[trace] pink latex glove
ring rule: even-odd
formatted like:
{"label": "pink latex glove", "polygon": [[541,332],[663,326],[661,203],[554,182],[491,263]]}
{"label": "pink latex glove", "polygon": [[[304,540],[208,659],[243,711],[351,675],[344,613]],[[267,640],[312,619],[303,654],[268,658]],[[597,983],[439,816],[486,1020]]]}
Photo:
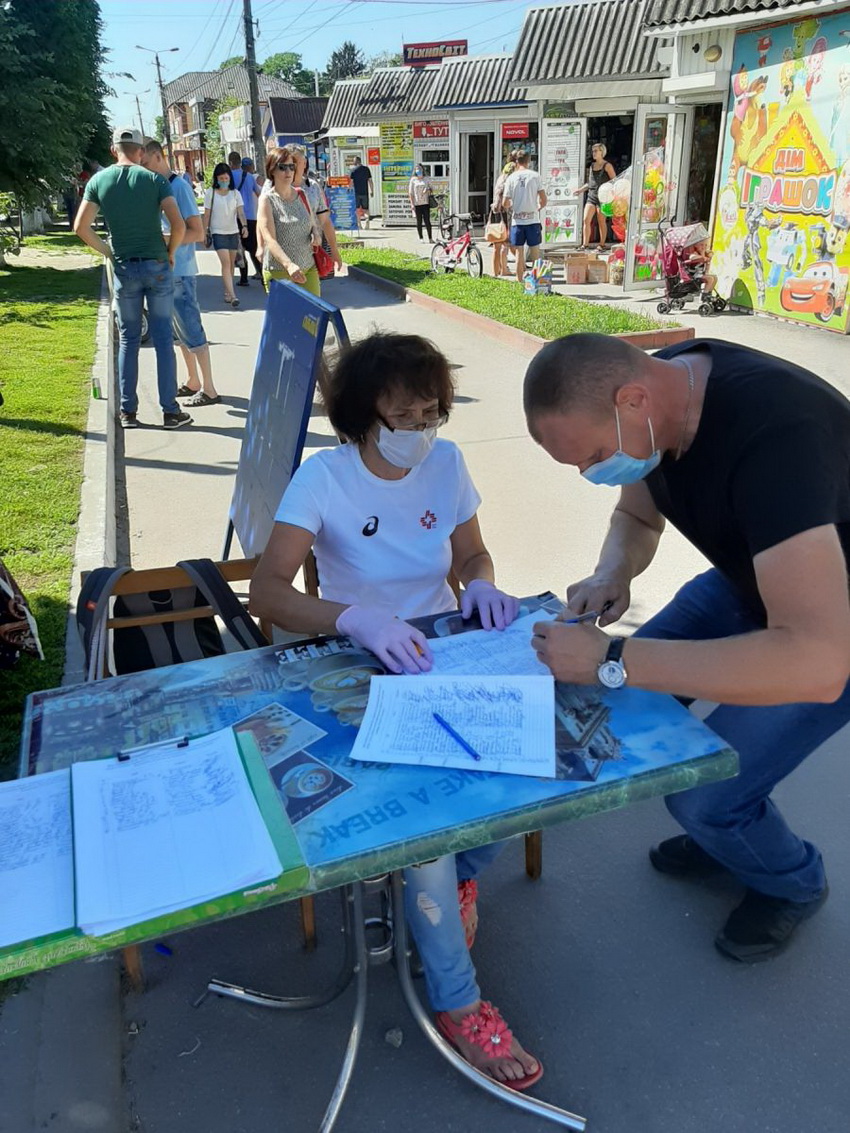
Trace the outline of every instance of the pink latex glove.
{"label": "pink latex glove", "polygon": [[336,620],[336,627],[339,633],[352,637],[359,644],[374,653],[391,672],[399,674],[403,671],[410,674],[431,671],[433,656],[425,636],[409,624],[379,609],[351,605]]}
{"label": "pink latex glove", "polygon": [[495,628],[502,630],[516,618],[519,611],[519,600],[498,589],[494,584],[482,579],[475,579],[469,583],[461,595],[460,609],[464,619],[468,619],[477,608],[483,629]]}

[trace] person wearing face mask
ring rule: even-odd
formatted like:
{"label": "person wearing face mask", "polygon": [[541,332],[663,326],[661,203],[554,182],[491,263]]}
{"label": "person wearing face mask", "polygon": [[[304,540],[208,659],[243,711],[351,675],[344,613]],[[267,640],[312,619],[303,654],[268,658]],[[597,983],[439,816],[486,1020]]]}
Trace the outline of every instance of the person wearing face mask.
{"label": "person wearing face mask", "polygon": [[620,619],[629,607],[631,581],[650,566],[667,519],[709,560],[711,568],[685,584],[669,604],[631,637],[609,636],[594,624],[537,624],[532,645],[557,679],[613,689],[627,685],[715,703],[707,723],[739,753],[739,776],[669,796],[666,806],[685,832],[652,847],[649,858],[658,871],[690,880],[731,875],[746,891],[714,941],[720,953],[733,960],[750,963],[772,957],[787,947],[798,927],[820,909],[829,894],[821,853],[790,829],[770,796],[775,786],[850,719],[850,604],[847,581],[850,552],[850,403],[837,390],[803,368],[754,350],[714,340],[692,340],[649,355],[614,338],[575,334],[549,344],[534,358],[525,376],[524,401],[530,435],[559,463],[575,465],[590,482],[621,488],[594,574],[567,589],[570,616],[599,610],[602,627]]}
{"label": "person wearing face mask", "polygon": [[240,233],[242,239],[247,238],[248,232],[241,195],[236,190],[231,168],[227,163],[221,162],[215,166],[213,173],[213,187],[205,192],[204,228],[220,261],[225,301],[234,308],[240,306],[233,289],[233,277],[240,244]]}
{"label": "person wearing face mask", "polygon": [[[458,606],[446,578],[452,570],[464,588],[459,606],[465,618],[477,611],[484,629],[502,629],[516,617],[520,603],[495,586],[493,564],[481,535],[477,515],[480,500],[457,446],[436,436],[450,412],[454,392],[448,361],[430,342],[418,336],[377,333],[344,350],[329,379],[325,399],[329,420],[348,443],[311,455],[296,472],[281,501],[272,535],[254,574],[250,594],[250,611],[292,633],[344,633],[375,654],[392,673],[430,671],[432,656],[426,637],[403,619],[455,610]],[[424,968],[428,994],[441,1031],[467,1061],[507,1086],[523,1090],[541,1077],[542,1067],[509,1033],[495,1044],[484,1038],[499,1012],[482,998],[469,952],[477,928],[476,877],[500,847],[486,846],[405,870],[405,908]],[[296,590],[293,583],[311,547],[315,552],[323,597],[316,598]]]}
{"label": "person wearing face mask", "polygon": [[415,218],[419,241],[423,241],[423,224],[427,233],[428,242],[432,242],[432,231],[429,202],[432,194],[431,183],[424,173],[424,167],[418,163],[414,168],[413,175],[410,179],[408,193],[413,214]]}

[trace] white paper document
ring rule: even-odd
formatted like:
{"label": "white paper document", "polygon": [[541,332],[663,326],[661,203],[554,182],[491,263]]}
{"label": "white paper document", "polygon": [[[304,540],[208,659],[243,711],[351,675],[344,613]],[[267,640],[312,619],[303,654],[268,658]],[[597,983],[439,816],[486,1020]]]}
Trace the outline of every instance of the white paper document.
{"label": "white paper document", "polygon": [[70,929],[74,924],[74,897],[70,786],[70,771],[66,769],[0,784],[0,947]]}
{"label": "white paper document", "polygon": [[[555,778],[556,772],[554,733],[554,681],[550,676],[439,676],[431,674],[410,678],[376,676],[371,679],[367,709],[350,756],[356,760],[432,766]],[[462,741],[480,757],[476,759],[463,745]],[[434,714],[439,715],[446,724],[439,723]]]}
{"label": "white paper document", "polygon": [[539,661],[530,644],[533,633],[532,627],[537,622],[554,620],[546,611],[537,611],[517,619],[504,630],[477,630],[442,638],[430,639],[429,644],[434,655],[434,674],[536,675],[551,676],[549,669]]}
{"label": "white paper document", "polygon": [[77,923],[84,932],[100,935],[179,909],[185,908],[278,876],[282,871],[281,863],[252,792],[232,730],[228,728],[181,746],[174,744],[132,754],[127,760],[109,759],[76,763],[72,767],[73,815],[76,855]]}

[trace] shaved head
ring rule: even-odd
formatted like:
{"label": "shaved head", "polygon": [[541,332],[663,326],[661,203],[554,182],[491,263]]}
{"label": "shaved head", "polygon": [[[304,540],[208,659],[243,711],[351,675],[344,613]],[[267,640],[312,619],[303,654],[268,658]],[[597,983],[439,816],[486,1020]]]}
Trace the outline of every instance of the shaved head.
{"label": "shaved head", "polygon": [[525,414],[530,424],[536,417],[547,414],[565,414],[578,411],[592,415],[610,413],[618,389],[639,377],[648,359],[643,351],[613,336],[583,333],[567,336],[553,341],[542,348],[529,365],[525,376],[523,393]]}

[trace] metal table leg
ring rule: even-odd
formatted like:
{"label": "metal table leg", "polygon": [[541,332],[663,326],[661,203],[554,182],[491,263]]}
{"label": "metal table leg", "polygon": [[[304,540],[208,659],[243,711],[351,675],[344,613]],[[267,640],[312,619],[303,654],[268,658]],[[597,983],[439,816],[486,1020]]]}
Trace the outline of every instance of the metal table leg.
{"label": "metal table leg", "polygon": [[403,886],[403,874],[398,870],[392,874],[392,895],[395,914],[393,918],[395,943],[396,966],[402,992],[412,1015],[431,1043],[450,1064],[474,1084],[498,1098],[530,1114],[543,1118],[577,1133],[585,1133],[586,1119],[542,1101],[537,1100],[505,1086],[474,1068],[445,1041],[431,1021],[418,997],[410,974],[406,919],[404,915]]}

